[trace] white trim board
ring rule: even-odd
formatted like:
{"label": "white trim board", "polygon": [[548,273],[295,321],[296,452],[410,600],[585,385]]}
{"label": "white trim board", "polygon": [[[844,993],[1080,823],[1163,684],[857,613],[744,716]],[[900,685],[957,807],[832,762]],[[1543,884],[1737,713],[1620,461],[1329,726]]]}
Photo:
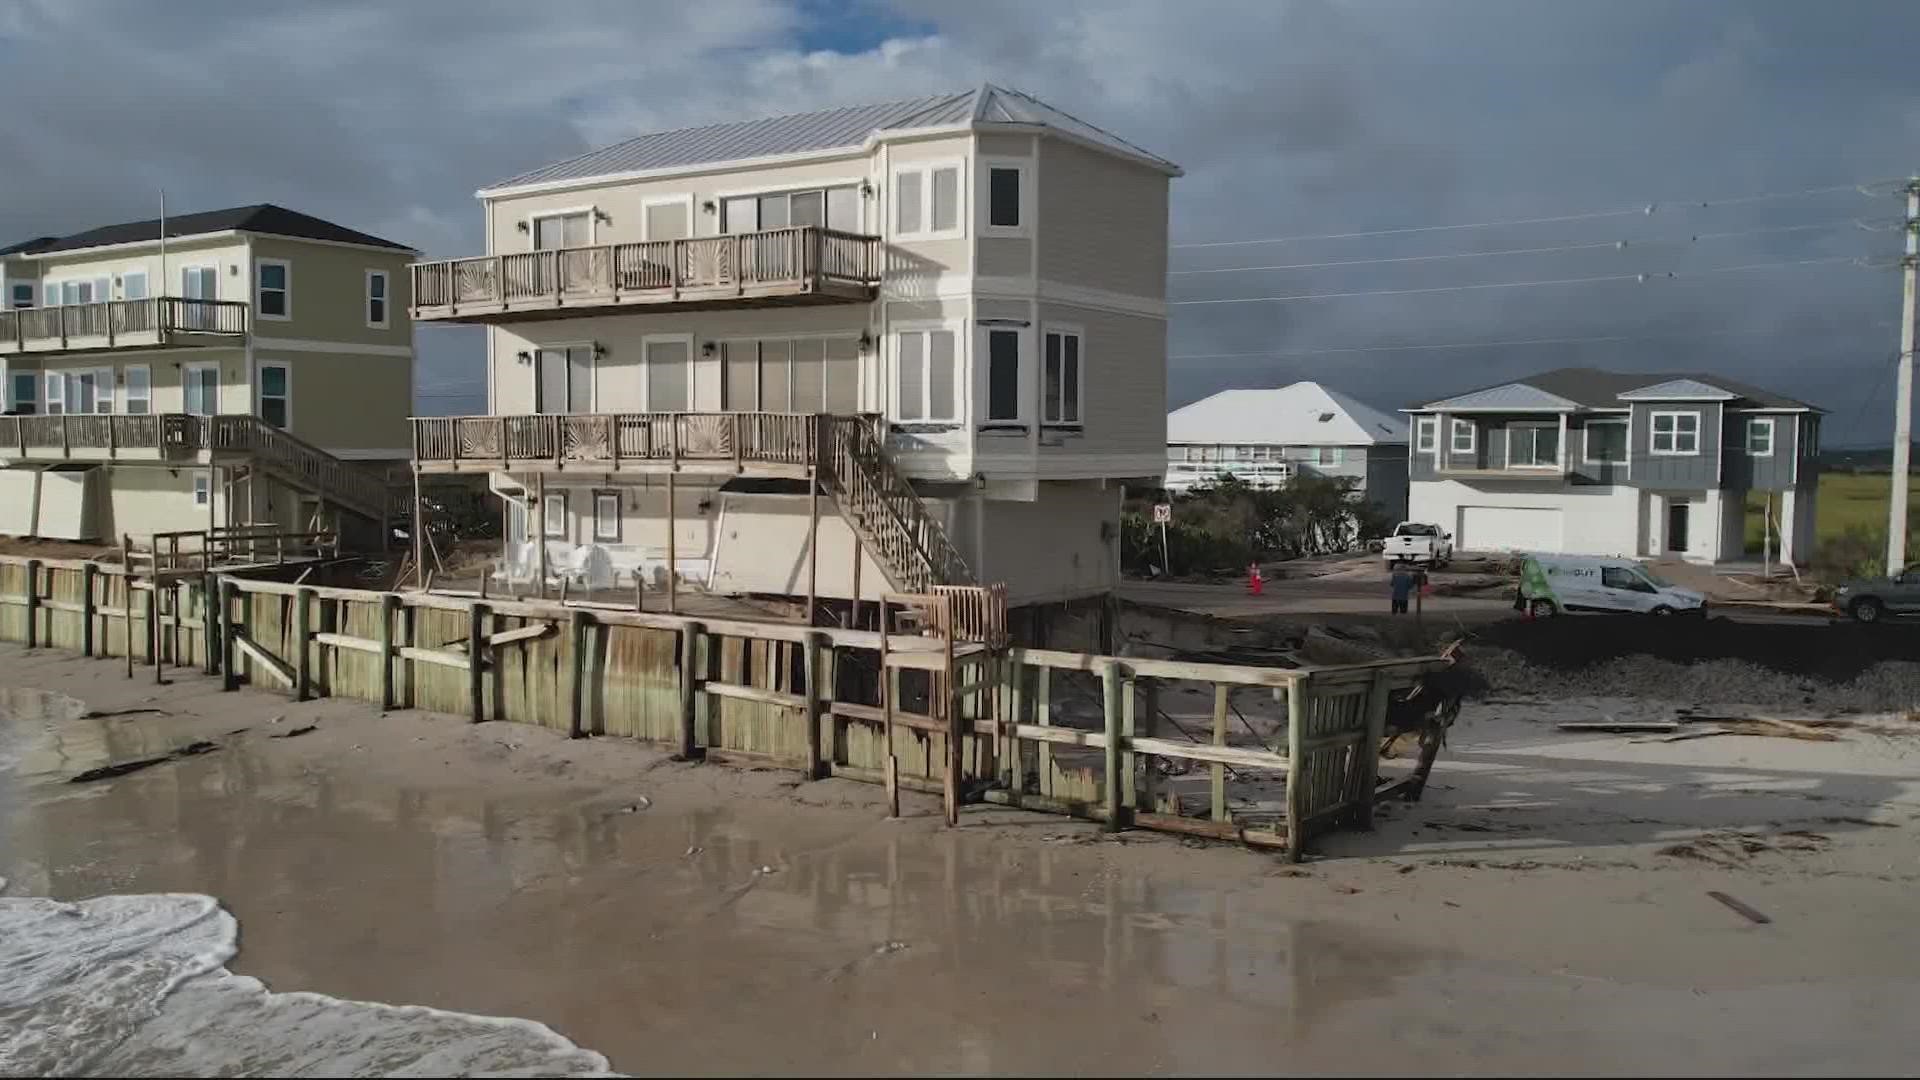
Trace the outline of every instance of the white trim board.
{"label": "white trim board", "polygon": [[414,356],[413,346],[403,346],[322,340],[276,338],[257,336],[252,339],[252,344],[261,349],[271,351],[344,353],[407,358]]}

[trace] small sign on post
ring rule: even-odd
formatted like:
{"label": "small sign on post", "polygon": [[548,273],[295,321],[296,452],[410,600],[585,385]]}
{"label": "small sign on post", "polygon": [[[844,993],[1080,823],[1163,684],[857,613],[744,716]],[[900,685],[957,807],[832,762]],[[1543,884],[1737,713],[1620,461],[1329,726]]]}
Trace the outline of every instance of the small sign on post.
{"label": "small sign on post", "polygon": [[1158,525],[1162,541],[1163,569],[1170,577],[1171,571],[1170,554],[1167,535],[1167,527],[1171,520],[1172,512],[1171,503],[1158,503],[1153,505],[1153,522]]}

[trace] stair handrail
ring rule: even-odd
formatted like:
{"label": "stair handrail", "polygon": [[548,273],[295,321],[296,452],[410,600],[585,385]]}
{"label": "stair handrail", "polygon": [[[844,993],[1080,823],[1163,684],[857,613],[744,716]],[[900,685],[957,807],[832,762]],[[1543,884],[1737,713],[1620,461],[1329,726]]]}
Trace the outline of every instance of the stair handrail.
{"label": "stair handrail", "polygon": [[268,460],[269,464],[296,473],[337,501],[354,504],[354,509],[377,516],[384,513],[388,505],[388,487],[376,478],[360,471],[333,455],[256,416],[241,414],[226,414],[207,417],[206,444],[208,449],[240,449],[250,451]]}
{"label": "stair handrail", "polygon": [[[853,509],[864,519],[877,544],[894,549],[904,548],[914,565],[894,567],[909,579],[900,585],[917,591],[932,585],[974,585],[973,572],[911,486],[894,466],[876,427],[877,421],[869,418],[836,416],[830,420],[830,476],[838,489],[854,504]],[[880,535],[873,511],[882,513],[893,535]]]}

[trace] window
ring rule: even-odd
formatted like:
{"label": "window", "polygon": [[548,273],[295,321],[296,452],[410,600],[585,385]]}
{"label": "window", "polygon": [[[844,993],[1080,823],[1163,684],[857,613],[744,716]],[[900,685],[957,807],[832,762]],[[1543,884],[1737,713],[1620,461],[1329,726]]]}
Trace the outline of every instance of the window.
{"label": "window", "polygon": [[902,421],[930,422],[952,422],[958,418],[955,388],[955,334],[948,328],[900,332],[895,335],[895,353],[897,374],[895,416]]}
{"label": "window", "polygon": [[291,419],[291,377],[290,366],[283,362],[264,362],[259,363],[258,415],[266,422],[280,428],[289,428]]}
{"label": "window", "polygon": [[33,308],[35,304],[35,285],[30,282],[13,282],[10,287],[10,293],[9,306],[15,309]]}
{"label": "window", "polygon": [[1456,454],[1473,454],[1476,449],[1476,427],[1473,421],[1456,419],[1451,422],[1451,451]]}
{"label": "window", "polygon": [[114,372],[109,368],[75,371],[67,373],[64,406],[67,413],[78,415],[85,414],[110,414],[113,410],[113,386]]}
{"label": "window", "polygon": [[621,495],[615,491],[596,491],[593,496],[593,538],[597,541],[619,542],[621,538]]}
{"label": "window", "polygon": [[1651,593],[1655,591],[1652,585],[1633,571],[1620,567],[1602,567],[1602,587],[1645,593]]}
{"label": "window", "polygon": [[1420,453],[1431,453],[1435,451],[1437,444],[1437,417],[1421,417],[1416,419],[1415,426],[1415,452]]}
{"label": "window", "polygon": [[1759,457],[1769,457],[1773,455],[1775,421],[1771,418],[1751,418],[1747,421],[1746,432],[1746,448],[1749,455]]}
{"label": "window", "polygon": [[986,226],[990,229],[1020,230],[1025,224],[1022,211],[1023,169],[1017,166],[991,166],[988,170]]}
{"label": "window", "polygon": [[144,300],[149,296],[147,271],[143,269],[125,271],[121,277],[121,298],[125,300]]}
{"label": "window", "polygon": [[567,497],[565,493],[551,493],[544,497],[542,512],[543,535],[550,539],[567,539]]}
{"label": "window", "polygon": [[210,503],[211,481],[210,473],[195,473],[193,477],[193,503],[197,506],[206,506]]}
{"label": "window", "polygon": [[690,357],[692,346],[691,337],[645,339],[643,343],[646,383],[646,409],[656,412],[682,412],[691,409]]}
{"label": "window", "polygon": [[986,419],[990,422],[1017,422],[1020,418],[1020,332],[1012,329],[992,329],[987,332],[988,351],[988,398]]}
{"label": "window", "polygon": [[[803,226],[824,227],[842,231],[859,232],[862,228],[858,188],[852,184],[834,187],[727,197],[723,200],[721,230],[730,234]],[[649,235],[649,239],[663,239],[667,237]]]}
{"label": "window", "polygon": [[60,415],[65,413],[65,376],[58,372],[45,372],[44,376],[45,394],[45,410],[48,415]]}
{"label": "window", "polygon": [[14,372],[11,381],[11,411],[20,415],[35,415],[38,411],[38,397],[39,379],[35,372]]}
{"label": "window", "polygon": [[1696,412],[1656,412],[1651,414],[1651,453],[1658,455],[1691,455],[1699,453],[1700,414]]}
{"label": "window", "polygon": [[186,410],[189,414],[203,416],[217,415],[219,411],[220,374],[218,366],[213,364],[191,364],[183,368],[183,385]]}
{"label": "window", "polygon": [[367,270],[366,275],[366,323],[369,328],[385,329],[389,327],[388,307],[389,299],[389,276],[387,272],[378,270]]}
{"label": "window", "polygon": [[124,372],[124,412],[128,415],[148,415],[151,411],[151,392],[150,369],[145,365],[129,365]]}
{"label": "window", "polygon": [[547,414],[584,413],[592,410],[593,353],[590,345],[538,349],[534,351],[535,377],[535,412]]}
{"label": "window", "polygon": [[1588,464],[1623,463],[1628,459],[1628,426],[1626,420],[1589,420],[1585,426],[1585,459]]}
{"label": "window", "polygon": [[647,241],[664,241],[689,238],[691,234],[691,195],[664,200],[643,202],[643,239]]}
{"label": "window", "polygon": [[896,239],[928,239],[957,237],[962,234],[960,212],[961,196],[960,167],[957,163],[896,170],[894,186],[894,230]]}
{"label": "window", "polygon": [[535,250],[585,247],[591,243],[592,223],[592,210],[579,210],[532,217],[530,233]]}
{"label": "window", "polygon": [[1049,330],[1045,337],[1045,366],[1043,384],[1043,423],[1079,426],[1082,422],[1082,335],[1076,330]]}
{"label": "window", "polygon": [[1520,468],[1536,468],[1557,466],[1559,459],[1559,428],[1540,425],[1509,426],[1507,434],[1509,467]]}
{"label": "window", "polygon": [[1316,464],[1322,466],[1336,466],[1342,463],[1342,449],[1338,447],[1330,447],[1324,446],[1316,449]]}
{"label": "window", "polygon": [[66,281],[55,284],[49,283],[46,289],[47,301],[50,307],[57,303],[61,306],[73,306],[110,299],[110,278],[101,277],[94,279]]}
{"label": "window", "polygon": [[291,317],[290,279],[291,275],[290,263],[284,260],[256,259],[256,314],[260,319],[285,320]]}
{"label": "window", "polygon": [[829,412],[844,415],[856,410],[858,382],[857,339],[846,337],[731,341],[722,344],[722,407],[730,411],[789,411],[799,413]]}

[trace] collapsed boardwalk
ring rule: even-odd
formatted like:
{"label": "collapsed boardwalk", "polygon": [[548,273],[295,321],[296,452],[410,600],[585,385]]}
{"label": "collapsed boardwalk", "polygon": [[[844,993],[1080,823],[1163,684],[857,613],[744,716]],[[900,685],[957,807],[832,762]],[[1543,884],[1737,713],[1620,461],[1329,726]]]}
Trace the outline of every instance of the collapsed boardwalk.
{"label": "collapsed boardwalk", "polygon": [[[983,800],[1100,820],[1110,829],[1136,827],[1282,847],[1297,859],[1312,835],[1341,824],[1370,825],[1374,801],[1393,788],[1378,779],[1378,755],[1391,699],[1450,661],[1430,656],[1362,665],[1289,669],[1119,657],[1004,646],[975,589],[887,597],[878,631],[672,616],[599,606],[323,587],[204,572],[139,573],[108,563],[0,558],[0,639],[97,655],[144,661],[159,679],[167,665],[200,667],[234,689],[244,682],[274,684],[301,699],[321,695],[554,728],[573,734],[623,736],[676,746],[683,759],[748,760],[886,785],[896,814],[900,787],[941,792],[950,824],[964,802]],[[1230,744],[1227,718],[1238,689],[1252,689],[1285,701],[1285,751]],[[1162,691],[1196,685],[1212,704],[1210,740],[1167,738]],[[1228,776],[1285,776],[1284,812],[1231,807]],[[1100,728],[1071,726],[1057,705],[1071,679],[1099,678]],[[1163,773],[1197,766],[1206,769],[1204,816],[1192,818]]]}

